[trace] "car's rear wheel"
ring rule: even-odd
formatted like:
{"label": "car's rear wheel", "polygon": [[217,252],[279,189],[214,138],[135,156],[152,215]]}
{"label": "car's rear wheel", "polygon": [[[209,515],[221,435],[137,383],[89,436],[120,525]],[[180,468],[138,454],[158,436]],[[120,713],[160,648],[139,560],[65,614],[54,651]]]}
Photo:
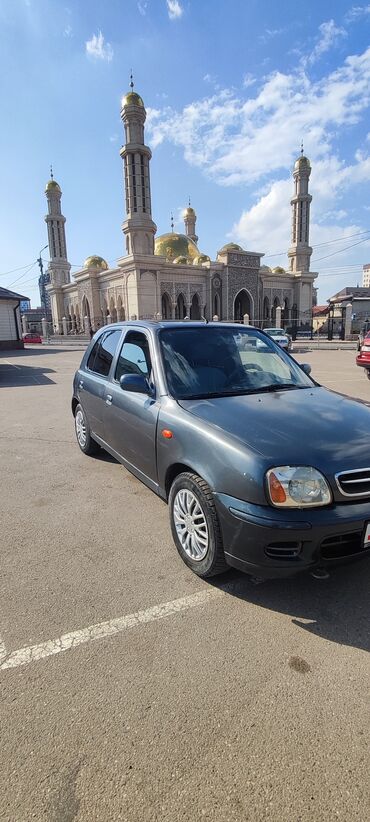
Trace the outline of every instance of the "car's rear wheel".
{"label": "car's rear wheel", "polygon": [[212,492],[207,483],[197,475],[189,472],[184,472],[175,479],[171,487],[169,498],[170,519],[173,538],[178,551],[184,562],[199,576],[205,578],[221,573],[227,569],[222,542],[222,537]]}
{"label": "car's rear wheel", "polygon": [[99,445],[92,439],[88,422],[84,411],[81,405],[77,404],[75,411],[75,431],[78,444],[82,452],[87,455],[92,456],[98,453],[99,449]]}

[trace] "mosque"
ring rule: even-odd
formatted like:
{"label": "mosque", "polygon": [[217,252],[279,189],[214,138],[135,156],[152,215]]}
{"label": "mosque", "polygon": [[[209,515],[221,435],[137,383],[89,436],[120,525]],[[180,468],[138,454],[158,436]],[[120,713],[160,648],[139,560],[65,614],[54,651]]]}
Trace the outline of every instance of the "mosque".
{"label": "mosque", "polygon": [[190,202],[183,215],[185,233],[170,232],[156,237],[157,228],[152,218],[150,176],[151,151],[144,139],[146,112],[143,100],[134,89],[132,79],[130,90],[122,99],[121,117],[125,132],[125,143],[120,152],[123,161],[126,213],[122,227],[127,253],[118,260],[116,267],[110,269],[104,258],[95,254],[88,256],[82,269],[71,276],[67,253],[65,221],[61,208],[62,190],[52,175],[45,188],[48,207],[46,218],[50,257],[47,290],[50,296],[54,333],[65,334],[87,332],[107,323],[128,319],[189,319],[214,318],[242,322],[246,314],[251,324],[266,327],[280,323],[293,331],[310,321],[315,290],[313,284],[317,274],[310,271],[311,248],[309,244],[310,206],[312,197],[309,193],[310,162],[302,152],[293,166],[294,194],[291,200],[292,212],[291,246],[288,251],[289,265],[287,270],[280,266],[273,269],[261,264],[263,253],[246,250],[232,241],[219,249],[215,261],[203,251],[196,232],[196,213]]}

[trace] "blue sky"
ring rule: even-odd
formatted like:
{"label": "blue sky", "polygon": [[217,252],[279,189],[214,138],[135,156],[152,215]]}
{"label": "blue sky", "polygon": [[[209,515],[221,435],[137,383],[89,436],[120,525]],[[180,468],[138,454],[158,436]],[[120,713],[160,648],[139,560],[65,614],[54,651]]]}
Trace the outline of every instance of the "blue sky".
{"label": "blue sky", "polygon": [[146,140],[153,150],[151,167],[153,216],[160,234],[169,230],[171,209],[174,213],[177,230],[181,230],[181,213],[189,194],[198,216],[197,228],[201,251],[215,258],[217,249],[232,238],[249,250],[264,252],[266,265],[286,265],[290,234],[291,169],[302,139],[311,163],[313,270],[319,271],[319,303],[346,285],[361,284],[362,264],[370,261],[370,47],[370,4],[343,2],[308,3],[303,6],[292,0],[231,0],[227,3],[212,0],[0,0],[0,85],[2,120],[0,135],[2,197],[0,202],[1,248],[0,284],[28,295],[38,305],[37,268],[19,268],[33,264],[46,240],[44,188],[51,164],[62,188],[69,260],[77,269],[89,254],[101,254],[112,264],[125,252],[120,224],[124,218],[123,178],[119,149],[123,139],[119,100],[128,88],[130,68],[134,73],[136,90],[143,96],[148,113]]}

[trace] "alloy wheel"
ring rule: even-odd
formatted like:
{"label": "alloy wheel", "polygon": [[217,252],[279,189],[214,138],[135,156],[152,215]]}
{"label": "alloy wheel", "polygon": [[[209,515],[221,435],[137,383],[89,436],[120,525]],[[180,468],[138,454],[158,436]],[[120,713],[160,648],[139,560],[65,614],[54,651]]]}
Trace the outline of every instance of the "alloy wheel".
{"label": "alloy wheel", "polygon": [[206,518],[203,510],[198,499],[190,490],[184,489],[180,489],[176,494],[173,505],[173,517],[176,530],[181,546],[185,552],[192,560],[199,561],[203,560],[207,553],[209,545],[209,536]]}

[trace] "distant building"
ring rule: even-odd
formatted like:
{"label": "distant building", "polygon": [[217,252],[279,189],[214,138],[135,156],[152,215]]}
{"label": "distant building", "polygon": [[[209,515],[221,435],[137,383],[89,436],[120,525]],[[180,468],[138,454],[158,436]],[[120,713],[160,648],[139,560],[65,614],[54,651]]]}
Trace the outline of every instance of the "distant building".
{"label": "distant building", "polygon": [[45,318],[45,310],[43,306],[32,309],[30,308],[23,312],[22,313],[22,324],[23,330],[29,332],[34,333],[43,334],[42,319]]}
{"label": "distant building", "polygon": [[22,334],[20,310],[20,302],[29,300],[22,295],[0,287],[0,349],[20,349],[24,347],[22,338]]}
{"label": "distant building", "polygon": [[363,265],[363,281],[362,283],[363,287],[368,288],[370,287],[370,263]]}
{"label": "distant building", "polygon": [[329,333],[334,336],[337,335],[344,337],[356,336],[363,327],[370,319],[370,288],[355,286],[357,287],[346,287],[334,295],[328,300],[329,306],[328,321]]}
{"label": "distant building", "polygon": [[272,268],[261,264],[262,253],[246,250],[232,241],[221,247],[214,260],[199,248],[196,226],[197,216],[190,202],[183,215],[185,233],[170,232],[156,237],[157,228],[152,218],[150,175],[151,150],[145,143],[144,125],[147,113],[142,99],[134,90],[131,82],[131,89],[122,99],[121,116],[125,132],[125,144],[120,151],[123,163],[126,213],[122,226],[126,252],[111,269],[104,258],[95,254],[88,256],[82,269],[75,272],[71,281],[65,234],[65,219],[61,210],[62,190],[52,176],[45,189],[48,206],[46,218],[50,257],[48,268],[51,283],[45,287],[50,296],[54,330],[58,333],[77,333],[122,319],[199,319],[216,315],[221,319],[241,322],[246,314],[252,324],[263,326],[276,325],[280,307],[282,324],[294,331],[301,327],[311,328],[313,284],[318,274],[310,271],[311,248],[309,244],[310,206],[312,198],[308,188],[312,165],[302,151],[293,168],[294,190],[291,201],[292,213],[291,245],[288,251],[289,266]]}

